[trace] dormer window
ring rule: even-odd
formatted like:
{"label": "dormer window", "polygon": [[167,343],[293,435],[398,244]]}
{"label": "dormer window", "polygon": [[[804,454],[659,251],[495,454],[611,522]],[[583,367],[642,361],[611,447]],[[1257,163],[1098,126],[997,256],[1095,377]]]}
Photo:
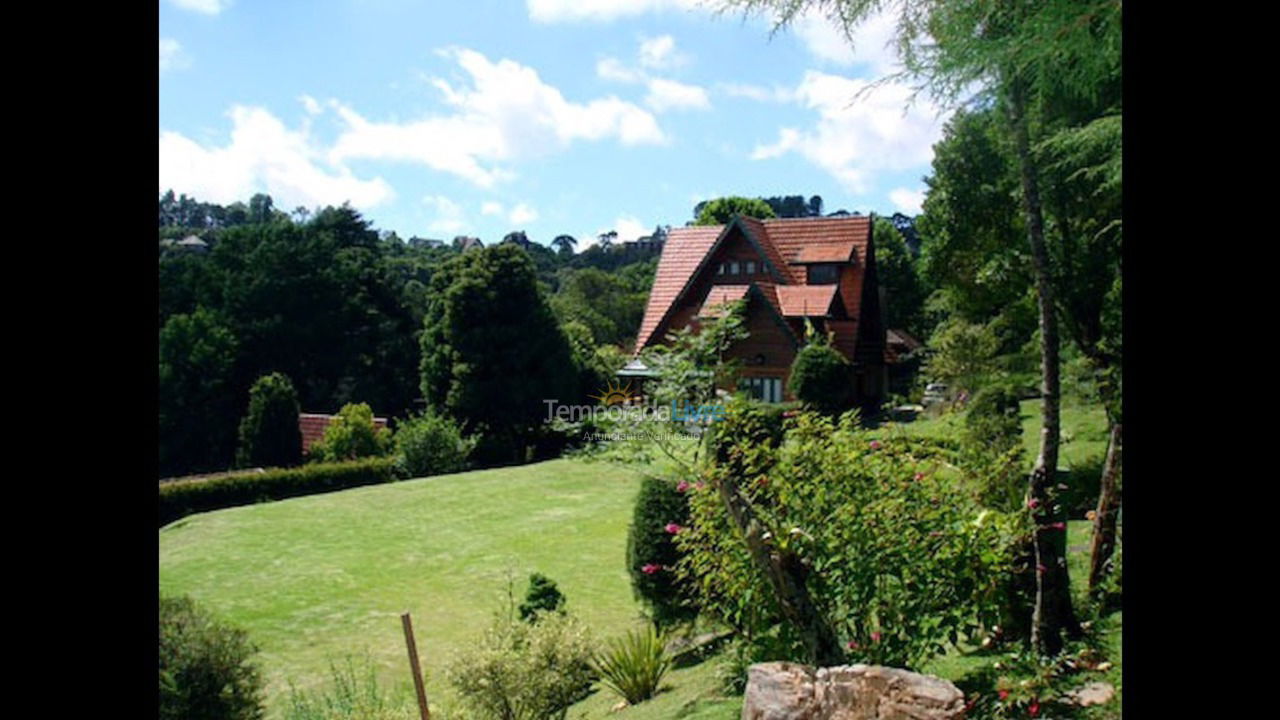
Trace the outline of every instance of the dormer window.
{"label": "dormer window", "polygon": [[756,262],[752,260],[745,261],[745,273],[748,275],[754,275],[756,272]]}
{"label": "dormer window", "polygon": [[839,272],[839,266],[835,264],[814,264],[808,266],[807,283],[813,285],[834,284],[838,282]]}
{"label": "dormer window", "polygon": [[740,265],[738,261],[730,261],[728,264],[728,274],[733,275],[738,275],[740,270]]}
{"label": "dormer window", "polygon": [[726,271],[726,263],[720,263],[717,270],[717,275],[724,275]]}

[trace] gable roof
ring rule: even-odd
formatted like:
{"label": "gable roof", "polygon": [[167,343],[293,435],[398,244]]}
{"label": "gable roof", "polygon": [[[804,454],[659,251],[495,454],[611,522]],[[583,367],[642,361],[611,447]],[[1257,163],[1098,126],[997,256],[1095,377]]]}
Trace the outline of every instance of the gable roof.
{"label": "gable roof", "polygon": [[782,315],[786,317],[823,317],[829,315],[838,289],[836,283],[827,285],[803,285],[777,286],[776,291]]}
{"label": "gable roof", "polygon": [[[856,216],[759,220],[736,215],[728,224],[720,226],[690,226],[670,230],[657,270],[635,346],[637,353],[654,340],[655,334],[709,261],[712,253],[728,236],[733,227],[741,228],[745,237],[759,249],[774,277],[776,283],[754,283],[780,316],[811,314],[810,307],[826,296],[827,303],[820,313],[825,315],[837,286],[818,286],[824,289],[798,292],[783,288],[808,287],[805,270],[795,266],[809,262],[861,262],[871,235],[872,217]],[[794,314],[786,311],[798,309]],[[704,310],[711,309],[704,303]]]}

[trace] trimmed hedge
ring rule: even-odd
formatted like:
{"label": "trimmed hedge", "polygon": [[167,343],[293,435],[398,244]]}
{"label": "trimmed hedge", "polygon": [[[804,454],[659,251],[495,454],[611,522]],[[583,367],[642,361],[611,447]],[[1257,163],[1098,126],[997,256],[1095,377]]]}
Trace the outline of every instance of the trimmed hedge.
{"label": "trimmed hedge", "polygon": [[181,480],[159,485],[159,522],[160,526],[194,513],[259,502],[334,491],[359,486],[390,482],[397,479],[394,472],[395,460],[389,456],[343,462],[315,464],[292,468],[275,468],[262,471],[251,471],[205,479]]}

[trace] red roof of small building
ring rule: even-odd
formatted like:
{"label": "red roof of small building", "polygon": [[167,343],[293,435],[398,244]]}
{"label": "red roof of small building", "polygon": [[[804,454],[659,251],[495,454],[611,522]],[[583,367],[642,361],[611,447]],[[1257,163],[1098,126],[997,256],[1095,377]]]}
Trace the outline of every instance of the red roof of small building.
{"label": "red roof of small building", "polygon": [[[871,217],[856,216],[759,220],[737,215],[737,222],[760,248],[763,255],[779,276],[776,283],[760,282],[754,283],[781,315],[788,316],[826,314],[837,285],[808,286],[805,269],[796,265],[813,262],[862,262],[871,234]],[[670,231],[657,270],[635,346],[636,352],[659,339],[654,335],[671,312],[703,263],[722,238],[728,225],[675,228]],[[817,314],[810,305],[820,305],[826,303]],[[857,307],[850,307],[849,312],[856,318]],[[815,289],[792,290],[799,287]],[[710,309],[704,301],[703,310]]]}
{"label": "red roof of small building", "polygon": [[732,302],[745,298],[751,285],[717,285],[710,290],[698,313],[698,317],[717,317],[723,314],[724,306]]}
{"label": "red roof of small building", "polygon": [[[313,445],[323,439],[324,433],[329,424],[335,416],[326,414],[308,413],[299,413],[299,425],[302,436],[302,448],[305,455]],[[387,418],[374,417],[373,421],[376,428],[386,428],[388,424]]]}

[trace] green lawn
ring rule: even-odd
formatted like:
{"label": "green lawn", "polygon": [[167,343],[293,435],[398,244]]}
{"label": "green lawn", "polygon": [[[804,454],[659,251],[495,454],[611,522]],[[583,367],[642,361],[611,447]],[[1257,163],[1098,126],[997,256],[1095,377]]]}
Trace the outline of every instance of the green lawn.
{"label": "green lawn", "polygon": [[[411,687],[398,614],[412,611],[434,711],[447,718],[452,699],[441,672],[453,651],[463,647],[481,632],[505,596],[508,569],[514,574],[516,595],[522,595],[528,574],[536,569],[557,581],[571,608],[600,638],[621,633],[638,621],[639,608],[633,599],[624,566],[625,537],[640,477],[615,465],[561,459],[532,465],[441,476],[230,509],[188,517],[160,530],[160,589],[167,593],[185,593],[228,620],[247,629],[262,651],[272,717],[279,717],[291,682],[306,688],[328,678],[328,661],[367,653],[377,665],[384,682],[403,692]],[[718,658],[671,672],[658,696],[619,715],[609,713],[619,698],[602,690],[570,710],[572,720],[618,717],[624,720],[730,720],[741,715],[741,699],[720,696],[715,675]],[[1098,409],[1064,407],[1064,465],[1105,450],[1105,424]],[[1072,521],[1069,532],[1072,584],[1083,582],[1089,532],[1088,523]],[[925,669],[953,680],[989,659],[954,652]],[[926,434],[955,432],[957,417],[894,425],[895,431]],[[1039,402],[1024,402],[1025,441],[1034,455]],[[1119,689],[1119,613],[1112,650],[1116,667],[1108,678]]]}
{"label": "green lawn", "polygon": [[[1061,439],[1059,466],[1066,469],[1091,457],[1100,457],[1106,452],[1107,430],[1105,414],[1099,405],[1084,405],[1072,402],[1064,402],[1060,409]],[[922,418],[912,422],[886,423],[884,427],[892,432],[901,432],[907,435],[930,437],[955,437],[963,427],[964,413],[950,413],[937,418]],[[1041,399],[1025,400],[1021,403],[1022,439],[1029,459],[1033,461],[1039,451]]]}
{"label": "green lawn", "polygon": [[289,680],[304,688],[327,677],[328,659],[369,652],[387,683],[407,688],[410,678],[398,614],[411,611],[433,705],[446,709],[449,700],[441,671],[450,653],[480,633],[506,593],[506,570],[516,573],[516,594],[522,596],[529,572],[539,571],[554,579],[568,598],[568,607],[599,634],[615,634],[630,626],[638,614],[624,566],[625,538],[639,477],[609,465],[557,460],[532,465],[435,477],[217,511],[186,518],[160,530],[160,589],[167,593],[187,593],[228,620],[246,629],[261,648],[273,712],[287,701]]}

